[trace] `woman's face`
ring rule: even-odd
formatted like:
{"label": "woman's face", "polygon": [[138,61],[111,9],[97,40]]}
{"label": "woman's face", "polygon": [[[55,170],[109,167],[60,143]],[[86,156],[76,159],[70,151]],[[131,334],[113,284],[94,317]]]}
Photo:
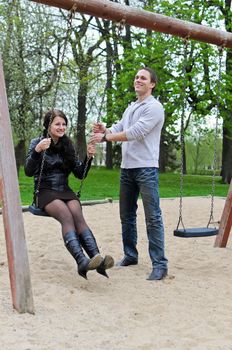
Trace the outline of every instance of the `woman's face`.
{"label": "woman's face", "polygon": [[65,132],[66,132],[67,126],[65,121],[62,117],[56,116],[53,120],[50,127],[49,132],[50,135],[53,140],[54,141],[58,141],[59,138],[63,136],[64,136]]}

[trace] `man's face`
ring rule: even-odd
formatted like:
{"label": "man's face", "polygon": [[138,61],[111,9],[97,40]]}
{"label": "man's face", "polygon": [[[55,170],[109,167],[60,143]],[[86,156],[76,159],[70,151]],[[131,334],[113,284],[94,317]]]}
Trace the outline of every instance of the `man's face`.
{"label": "man's face", "polygon": [[154,88],[155,84],[155,83],[151,81],[150,73],[146,70],[142,69],[137,72],[137,73],[134,80],[134,88],[137,95],[145,95],[150,92],[151,94],[152,88]]}

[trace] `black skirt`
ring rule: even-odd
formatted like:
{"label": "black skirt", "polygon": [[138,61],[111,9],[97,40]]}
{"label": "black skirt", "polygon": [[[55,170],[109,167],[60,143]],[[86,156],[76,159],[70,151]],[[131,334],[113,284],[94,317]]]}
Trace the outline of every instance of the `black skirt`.
{"label": "black skirt", "polygon": [[80,201],[76,194],[72,191],[57,191],[45,189],[41,189],[39,192],[38,199],[38,206],[40,209],[44,209],[45,206],[51,202],[56,199],[59,199],[65,202],[71,200],[76,200]]}

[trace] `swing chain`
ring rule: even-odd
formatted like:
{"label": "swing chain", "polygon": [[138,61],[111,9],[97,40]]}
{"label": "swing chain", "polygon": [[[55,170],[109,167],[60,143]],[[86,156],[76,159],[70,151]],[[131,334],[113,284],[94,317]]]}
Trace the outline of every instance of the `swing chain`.
{"label": "swing chain", "polygon": [[[83,175],[81,180],[79,189],[77,193],[76,194],[79,199],[81,197],[81,193],[85,178],[86,174],[89,164],[89,163],[91,159],[92,158],[88,156],[87,159],[84,170]],[[97,121],[97,123],[101,123],[100,122],[101,117],[100,116],[101,108],[98,114]],[[104,98],[104,94],[103,97],[101,107],[102,108]]]}
{"label": "swing chain", "polygon": [[[89,157],[88,155],[84,170],[83,175],[81,180],[79,189],[77,193],[76,194],[79,199],[81,196],[82,189],[86,175],[87,170],[89,165],[89,163],[91,159],[90,155]],[[97,119],[97,123],[100,123],[100,113],[99,111]]]}
{"label": "swing chain", "polygon": [[[79,199],[81,197],[81,193],[85,178],[86,174],[89,164],[89,163],[91,159],[92,158],[88,156],[87,159],[84,170],[83,175],[81,180],[79,189],[77,193],[76,194]],[[103,105],[104,97],[104,96],[103,94],[102,102],[99,113],[98,112],[97,123],[101,123],[100,122],[101,117],[100,117],[102,105]]]}
{"label": "swing chain", "polygon": [[67,20],[66,38],[65,36],[65,38],[63,50],[61,56],[60,64],[58,67],[57,82],[52,105],[52,111],[54,108],[56,103],[59,86],[60,82],[61,76],[64,60],[64,58],[68,42],[68,40],[70,36],[72,28],[72,22],[75,15],[75,6],[73,6],[70,10]]}
{"label": "swing chain", "polygon": [[223,51],[224,47],[219,47],[219,61],[218,76],[216,94],[216,121],[214,137],[214,145],[213,166],[213,170],[212,185],[211,198],[211,202],[210,215],[207,227],[212,223],[214,222],[214,205],[215,185],[216,171],[217,151],[218,130],[219,119],[220,107],[220,97],[219,99],[220,93],[221,84],[222,72],[222,63]]}
{"label": "swing chain", "polygon": [[83,175],[81,180],[79,189],[77,193],[76,194],[79,199],[81,197],[81,193],[85,178],[86,174],[89,164],[91,157],[87,157],[87,159],[84,169]]}
{"label": "swing chain", "polygon": [[[48,126],[47,133],[47,139],[49,136],[49,130],[51,126],[52,122],[54,118],[54,110],[56,102],[59,87],[61,76],[64,59],[65,53],[67,46],[68,40],[71,33],[72,26],[72,22],[75,15],[75,6],[73,6],[70,10],[69,15],[67,19],[67,24],[66,35],[64,43],[63,51],[62,51],[60,63],[58,66],[58,71],[55,90],[54,96],[52,104],[52,111]],[[46,156],[46,150],[44,150],[42,155],[42,159],[40,169],[38,180],[37,187],[34,193],[34,201],[37,208],[38,206],[38,196],[40,188],[43,170]]]}
{"label": "swing chain", "polygon": [[184,63],[182,67],[182,74],[184,79],[183,82],[182,99],[181,120],[180,136],[181,152],[181,159],[180,180],[180,190],[179,199],[180,197],[179,206],[179,218],[177,226],[177,230],[181,222],[184,229],[183,218],[182,220],[183,199],[183,190],[184,170],[184,120],[186,104],[186,90],[187,86],[186,79],[187,56],[188,52],[188,38],[184,38]]}

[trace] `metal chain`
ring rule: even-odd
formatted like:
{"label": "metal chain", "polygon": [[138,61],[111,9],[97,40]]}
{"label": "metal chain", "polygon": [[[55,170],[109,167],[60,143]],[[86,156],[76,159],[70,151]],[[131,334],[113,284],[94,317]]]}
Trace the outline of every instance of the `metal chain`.
{"label": "metal chain", "polygon": [[216,121],[214,137],[214,146],[213,167],[212,185],[211,196],[211,204],[209,220],[207,226],[207,227],[212,223],[214,222],[214,205],[215,185],[216,170],[217,150],[218,129],[219,120],[220,108],[220,91],[221,87],[222,67],[223,47],[219,47],[219,59],[218,76],[216,94],[217,94],[216,99]]}
{"label": "metal chain", "polygon": [[87,157],[87,159],[84,169],[82,178],[80,184],[78,192],[76,194],[79,199],[81,197],[81,193],[85,178],[86,174],[89,164],[91,157]]}
{"label": "metal chain", "polygon": [[54,109],[56,102],[59,86],[62,70],[64,59],[65,54],[68,42],[68,40],[70,36],[72,28],[72,22],[75,15],[75,7],[73,6],[70,11],[67,20],[67,24],[66,35],[64,43],[64,45],[61,57],[59,69],[58,68],[57,82],[52,105],[52,110]]}
{"label": "metal chain", "polygon": [[[67,24],[66,35],[63,49],[61,57],[60,65],[58,67],[58,71],[56,84],[54,96],[52,104],[52,111],[47,131],[47,139],[49,136],[49,129],[51,125],[54,118],[53,112],[55,107],[59,86],[62,70],[64,59],[65,53],[67,46],[68,40],[71,33],[72,25],[72,21],[74,17],[75,13],[75,4],[71,9],[69,13],[69,15],[67,19]],[[40,169],[37,186],[36,191],[35,189],[34,201],[37,207],[38,207],[38,196],[41,183],[42,176],[46,155],[46,150],[44,150],[42,155],[42,159]]]}
{"label": "metal chain", "polygon": [[[91,157],[87,157],[87,159],[84,170],[83,175],[81,180],[79,189],[77,193],[76,194],[78,197],[79,198],[81,197],[81,193],[83,186],[86,175],[87,169],[88,169],[89,163],[91,159]],[[100,123],[101,118],[100,113],[99,111],[97,119],[97,123]],[[101,106],[100,108],[102,108],[103,100]],[[101,109],[100,110],[101,112]]]}
{"label": "metal chain", "polygon": [[183,222],[182,214],[183,204],[183,195],[184,165],[184,122],[186,103],[186,86],[187,88],[186,79],[186,73],[188,46],[188,39],[184,39],[184,63],[182,69],[182,73],[184,81],[183,82],[182,100],[181,121],[180,137],[181,149],[181,160],[180,179],[180,183],[179,204],[179,217],[177,225],[177,229],[179,228],[180,222],[185,230],[185,228]]}
{"label": "metal chain", "polygon": [[[84,182],[86,175],[87,170],[89,165],[89,163],[91,159],[92,158],[88,156],[87,159],[84,170],[82,178],[80,184],[79,189],[76,194],[78,197],[79,199],[81,196],[81,194]],[[98,113],[97,122],[98,124],[100,121],[100,113]]]}

